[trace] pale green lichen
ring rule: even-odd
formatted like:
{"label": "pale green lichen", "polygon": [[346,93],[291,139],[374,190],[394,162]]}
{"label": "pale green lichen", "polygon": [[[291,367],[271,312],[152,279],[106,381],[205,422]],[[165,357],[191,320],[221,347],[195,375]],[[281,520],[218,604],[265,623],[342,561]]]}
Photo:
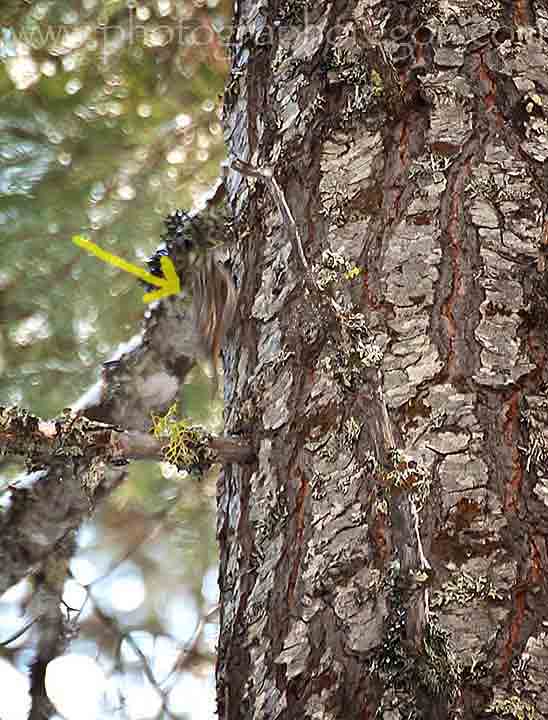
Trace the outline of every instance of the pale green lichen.
{"label": "pale green lichen", "polygon": [[365,317],[349,300],[348,283],[360,275],[362,271],[357,265],[340,254],[326,249],[322,254],[320,263],[313,266],[313,273],[318,291],[328,293],[331,299],[331,309],[336,315],[340,332],[337,337],[328,341],[323,354],[318,363],[319,369],[330,375],[346,389],[355,390],[367,382],[368,369],[380,367],[384,353],[368,329]]}
{"label": "pale green lichen", "polygon": [[346,103],[341,120],[354,122],[358,113],[370,112],[373,106],[377,105],[385,90],[384,82],[378,70],[371,69],[368,54],[363,52],[356,43],[346,42],[341,37],[341,42],[332,46],[328,59],[328,80],[335,84],[345,84]]}
{"label": "pale green lichen", "polygon": [[360,275],[363,270],[354,263],[340,254],[326,249],[322,254],[320,263],[314,266],[313,271],[316,281],[317,286],[321,292],[331,288],[342,280],[351,281]]}
{"label": "pale green lichen", "polygon": [[496,698],[485,710],[486,713],[493,715],[497,717],[506,716],[512,717],[518,720],[535,720],[536,714],[535,707],[531,704],[521,699],[516,695]]}
{"label": "pale green lichen", "polygon": [[352,280],[359,276],[362,272],[361,268],[355,265],[352,267],[344,273],[344,278],[347,280]]}
{"label": "pale green lichen", "polygon": [[360,434],[362,428],[362,424],[358,422],[352,415],[345,421],[344,425],[345,439],[349,444],[353,444],[358,438]]}
{"label": "pale green lichen", "polygon": [[384,84],[381,75],[374,69],[372,69],[370,74],[371,78],[371,82],[373,87],[373,94],[378,97],[383,94],[384,88]]}
{"label": "pale green lichen", "polygon": [[422,510],[431,492],[432,481],[430,473],[424,468],[420,462],[406,456],[401,449],[393,448],[390,452],[390,460],[391,468],[381,473],[380,483],[392,494],[408,492],[415,503],[418,511]]}
{"label": "pale green lichen", "polygon": [[153,434],[156,439],[166,441],[163,451],[163,456],[165,460],[181,469],[191,470],[199,468],[207,464],[209,454],[208,445],[209,435],[201,428],[191,427],[186,420],[182,419],[177,420],[177,403],[174,403],[163,416],[152,415]]}
{"label": "pale green lichen", "polygon": [[441,588],[433,593],[431,604],[431,608],[438,608],[453,604],[464,606],[469,604],[476,599],[489,600],[494,602],[499,601],[504,599],[504,593],[498,589],[488,577],[484,575],[474,576],[466,572],[460,572],[452,577],[452,579],[443,584]]}

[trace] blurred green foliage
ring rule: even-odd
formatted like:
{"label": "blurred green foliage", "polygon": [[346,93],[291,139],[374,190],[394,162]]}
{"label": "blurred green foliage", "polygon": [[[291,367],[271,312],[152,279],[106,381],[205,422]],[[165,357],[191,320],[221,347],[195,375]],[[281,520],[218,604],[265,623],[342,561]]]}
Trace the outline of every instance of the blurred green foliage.
{"label": "blurred green foliage", "polygon": [[227,25],[228,2],[125,2],[106,0],[23,2],[2,3],[0,46],[0,241],[0,401],[23,405],[44,416],[54,416],[96,378],[99,364],[117,344],[137,331],[143,309],[142,292],[135,279],[84,254],[70,244],[71,235],[79,233],[132,262],[142,263],[160,242],[163,215],[177,207],[188,207],[216,176],[223,151],[218,102],[223,89],[226,64],[220,53],[200,44],[214,35],[202,29]]}
{"label": "blurred green foliage", "polygon": [[[228,0],[2,0],[0,7],[0,404],[18,404],[43,417],[55,417],[97,379],[102,361],[140,329],[143,290],[134,277],[113,268],[78,250],[71,242],[73,234],[84,234],[103,248],[140,265],[159,245],[165,215],[177,207],[189,208],[218,175],[224,152],[219,108],[227,70],[226,51],[221,38],[227,39],[231,5]],[[199,483],[161,471],[158,463],[134,463],[129,480],[101,514],[96,547],[116,560],[135,542],[132,560],[139,565],[149,591],[141,626],[160,633],[163,627],[156,595],[180,582],[194,595],[198,609],[205,602],[200,593],[204,574],[216,562],[213,527],[214,477]],[[219,427],[221,415],[219,403],[210,403],[210,381],[198,367],[184,386],[180,405],[187,417]],[[155,516],[162,518],[161,530],[143,543],[139,530],[148,531]]]}

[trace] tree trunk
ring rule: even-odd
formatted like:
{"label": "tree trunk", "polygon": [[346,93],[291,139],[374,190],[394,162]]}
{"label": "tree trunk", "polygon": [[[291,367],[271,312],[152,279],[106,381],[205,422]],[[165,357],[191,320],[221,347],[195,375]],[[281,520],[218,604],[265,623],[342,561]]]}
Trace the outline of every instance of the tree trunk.
{"label": "tree trunk", "polygon": [[548,156],[548,12],[542,2],[416,2],[409,11],[403,3],[241,0],[236,7],[232,73],[224,100],[228,152],[256,168],[272,169],[282,194],[269,179],[229,171],[227,183],[238,239],[232,259],[239,295],[236,325],[225,350],[226,432],[253,442],[258,458],[253,466],[227,466],[219,484],[221,623],[218,665],[218,710],[221,720],[487,717],[548,718],[547,564],[548,486],[546,363],[548,292],[545,257],[548,246],[545,160]]}

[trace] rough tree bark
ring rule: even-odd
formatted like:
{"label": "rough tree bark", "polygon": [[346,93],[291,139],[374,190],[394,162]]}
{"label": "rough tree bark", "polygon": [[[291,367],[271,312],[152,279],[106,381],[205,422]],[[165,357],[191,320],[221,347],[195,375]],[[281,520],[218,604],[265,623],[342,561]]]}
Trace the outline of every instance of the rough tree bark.
{"label": "rough tree bark", "polygon": [[[241,297],[235,326],[226,351],[226,432],[253,439],[259,459],[250,467],[228,466],[219,484],[221,623],[218,665],[218,710],[220,719],[548,717],[547,559],[548,499],[546,362],[548,287],[545,262],[548,240],[545,160],[548,156],[548,11],[544,2],[445,2],[240,0],[235,8],[232,69],[225,100],[225,121],[229,155],[274,172],[296,226],[284,218],[270,183],[231,170],[226,181],[238,236],[232,262]],[[309,273],[305,273],[296,251],[300,236]]]}

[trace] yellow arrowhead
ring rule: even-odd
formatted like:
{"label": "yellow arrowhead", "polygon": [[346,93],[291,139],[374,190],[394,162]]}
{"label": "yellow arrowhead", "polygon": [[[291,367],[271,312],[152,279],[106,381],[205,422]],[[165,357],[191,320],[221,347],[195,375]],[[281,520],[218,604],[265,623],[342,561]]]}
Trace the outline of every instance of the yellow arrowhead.
{"label": "yellow arrowhead", "polygon": [[156,278],[154,284],[160,287],[159,290],[146,293],[142,300],[147,303],[174,294],[178,294],[181,290],[180,279],[175,269],[173,261],[168,256],[161,256],[160,262],[164,277],[160,278],[151,276]]}
{"label": "yellow arrowhead", "polygon": [[146,293],[143,297],[143,302],[148,303],[173,294],[177,294],[181,291],[180,280],[175,268],[172,260],[165,255],[160,258],[161,267],[164,277],[159,277],[148,272],[137,266],[122,259],[115,255],[104,250],[94,243],[85,237],[76,235],[72,237],[72,241],[81,248],[93,254],[103,261],[132,274],[147,282],[148,284],[153,285],[159,288],[158,290]]}

